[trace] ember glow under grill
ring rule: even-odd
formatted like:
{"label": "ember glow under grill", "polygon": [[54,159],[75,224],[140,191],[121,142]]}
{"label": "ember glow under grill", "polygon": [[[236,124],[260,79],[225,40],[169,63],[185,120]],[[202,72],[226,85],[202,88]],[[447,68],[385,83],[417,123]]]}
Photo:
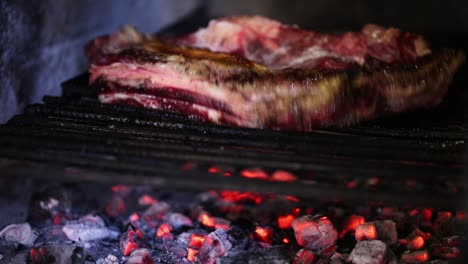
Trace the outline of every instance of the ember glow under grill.
{"label": "ember glow under grill", "polygon": [[61,185],[53,184],[32,195],[29,205],[27,222],[7,226],[0,233],[2,244],[1,254],[6,263],[51,263],[169,263],[381,263],[424,263],[430,260],[453,260],[460,257],[463,233],[460,227],[467,223],[466,211],[444,211],[431,208],[413,207],[391,207],[375,204],[350,205],[345,203],[295,199],[285,195],[265,194],[229,190],[197,192],[140,186],[82,183],[71,185]]}

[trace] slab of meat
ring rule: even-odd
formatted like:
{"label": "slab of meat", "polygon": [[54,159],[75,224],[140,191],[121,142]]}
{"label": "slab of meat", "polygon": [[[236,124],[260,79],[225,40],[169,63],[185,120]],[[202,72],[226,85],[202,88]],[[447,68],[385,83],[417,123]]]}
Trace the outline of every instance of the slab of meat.
{"label": "slab of meat", "polygon": [[383,114],[401,112],[413,108],[434,106],[441,101],[453,76],[464,60],[463,52],[450,50],[432,51],[427,43],[421,36],[391,28],[387,29],[374,25],[367,25],[359,32],[349,32],[342,34],[330,34],[308,31],[292,26],[286,26],[272,20],[257,16],[242,16],[212,20],[208,27],[178,38],[162,39],[152,35],[142,35],[129,26],[112,35],[98,38],[89,43],[85,49],[92,62],[90,84],[97,89],[100,101],[104,103],[124,103],[179,112],[191,117],[216,123],[255,128],[307,130],[325,126],[342,126],[373,118]]}

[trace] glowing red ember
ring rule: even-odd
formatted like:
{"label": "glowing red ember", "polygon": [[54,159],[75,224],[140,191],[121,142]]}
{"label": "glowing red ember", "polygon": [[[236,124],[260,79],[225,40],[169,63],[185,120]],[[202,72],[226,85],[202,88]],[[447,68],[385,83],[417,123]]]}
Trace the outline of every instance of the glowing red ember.
{"label": "glowing red ember", "polygon": [[292,263],[295,264],[313,264],[318,258],[316,254],[315,254],[311,251],[304,249],[302,249],[297,252],[294,262]]}
{"label": "glowing red ember", "polygon": [[417,264],[418,263],[422,263],[426,262],[430,259],[429,254],[427,250],[419,250],[421,251],[405,252],[401,257],[401,262],[404,263],[413,263]]}
{"label": "glowing red ember", "polygon": [[241,172],[241,176],[247,178],[252,179],[269,180],[269,176],[266,172],[261,169],[257,168],[252,168],[254,169],[246,169],[242,171]]}
{"label": "glowing red ember", "polygon": [[397,234],[396,225],[394,221],[388,220],[381,221],[369,222],[357,226],[355,234],[356,240],[360,241],[365,240],[380,240],[386,243],[391,245],[396,243],[398,239]]}
{"label": "glowing red ember", "polygon": [[410,250],[417,250],[422,249],[425,245],[425,241],[423,237],[419,235],[416,235],[416,236],[409,238],[407,244],[407,248]]}
{"label": "glowing red ember", "polygon": [[144,246],[145,243],[143,233],[138,229],[134,230],[130,229],[125,233],[121,236],[120,244],[120,248],[123,255],[128,256],[134,251]]}
{"label": "glowing red ember", "polygon": [[204,241],[206,236],[204,235],[197,234],[193,233],[192,235],[191,233],[190,239],[189,246],[195,248],[200,248],[202,246],[203,242]]}
{"label": "glowing red ember", "polygon": [[157,237],[163,237],[169,234],[171,234],[172,228],[169,224],[165,223],[164,223],[159,226],[159,227],[156,234]]}
{"label": "glowing red ember", "polygon": [[334,245],[338,237],[338,233],[333,226],[332,222],[326,217],[315,217],[310,215],[306,215],[295,219],[292,224],[295,234],[298,245],[302,246],[308,249],[315,250],[326,248],[330,246]]}
{"label": "glowing red ember", "polygon": [[273,181],[288,182],[292,182],[297,181],[298,177],[293,174],[289,172],[281,170],[276,170],[272,175],[272,179]]}
{"label": "glowing red ember", "polygon": [[187,253],[187,257],[186,257],[188,261],[193,262],[197,261],[196,260],[196,255],[198,254],[198,250],[190,248],[188,248]]}
{"label": "glowing red ember", "polygon": [[46,248],[42,248],[36,249],[34,248],[30,250],[30,263],[33,264],[45,264],[50,263],[54,260],[50,259],[49,253]]}
{"label": "glowing red ember", "polygon": [[254,239],[254,240],[263,242],[269,244],[273,243],[272,242],[273,236],[273,230],[269,227],[256,227],[253,234],[252,235]]}
{"label": "glowing red ember", "polygon": [[145,194],[146,195],[142,195],[139,199],[139,201],[138,201],[141,206],[149,206],[154,204],[158,201],[156,199],[149,195]]}
{"label": "glowing red ember", "polygon": [[107,205],[105,209],[106,212],[108,216],[112,217],[116,217],[125,213],[126,211],[126,205],[124,199],[120,196],[114,196],[111,200]]}
{"label": "glowing red ember", "polygon": [[361,216],[357,215],[350,215],[345,221],[344,227],[343,228],[340,234],[340,238],[344,237],[348,232],[355,232],[355,231],[357,227],[365,222],[365,218]]}
{"label": "glowing red ember", "polygon": [[279,216],[277,220],[278,227],[282,229],[286,229],[291,228],[292,222],[293,222],[295,218],[292,214],[289,214],[285,216]]}
{"label": "glowing red ember", "polygon": [[214,227],[215,225],[215,221],[213,217],[211,216],[206,212],[201,212],[198,217],[198,221],[204,225],[208,227]]}

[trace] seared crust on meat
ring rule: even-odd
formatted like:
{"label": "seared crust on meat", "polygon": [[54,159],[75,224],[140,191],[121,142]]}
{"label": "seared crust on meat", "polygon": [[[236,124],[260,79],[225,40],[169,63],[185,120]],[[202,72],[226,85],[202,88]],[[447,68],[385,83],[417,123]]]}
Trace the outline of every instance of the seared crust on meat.
{"label": "seared crust on meat", "polygon": [[[440,103],[452,78],[465,59],[463,51],[445,50],[431,53],[425,48],[422,56],[410,61],[405,60],[389,63],[373,59],[366,59],[363,65],[353,62],[347,62],[345,69],[321,68],[296,68],[274,69],[232,53],[215,52],[202,48],[196,48],[178,44],[152,36],[144,36],[136,37],[132,32],[131,45],[124,41],[110,49],[101,41],[101,50],[95,45],[96,41],[88,45],[88,52],[95,63],[91,69],[91,84],[99,89],[101,101],[109,103],[120,102],[124,99],[143,106],[182,112],[187,111],[187,104],[194,104],[190,109],[191,115],[214,122],[254,128],[270,128],[304,130],[310,130],[320,126],[343,126],[370,119],[383,114],[401,112],[412,108],[429,107]],[[165,102],[170,99],[171,105]]]}

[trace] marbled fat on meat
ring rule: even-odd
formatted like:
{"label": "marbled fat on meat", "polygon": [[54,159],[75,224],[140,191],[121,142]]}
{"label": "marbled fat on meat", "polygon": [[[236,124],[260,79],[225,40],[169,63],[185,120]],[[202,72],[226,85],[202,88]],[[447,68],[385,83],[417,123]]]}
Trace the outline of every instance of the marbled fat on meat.
{"label": "marbled fat on meat", "polygon": [[361,31],[333,34],[309,31],[258,16],[239,16],[212,20],[207,27],[190,34],[176,38],[164,39],[154,35],[142,35],[129,26],[114,34],[98,38],[89,43],[85,49],[92,63],[90,70],[90,85],[97,89],[99,99],[104,103],[125,103],[178,112],[194,118],[221,124],[255,128],[307,130],[325,126],[343,126],[391,113],[396,113],[415,108],[434,106],[441,101],[455,73],[464,61],[464,53],[447,49],[434,52],[420,35],[374,25],[365,25]]}

